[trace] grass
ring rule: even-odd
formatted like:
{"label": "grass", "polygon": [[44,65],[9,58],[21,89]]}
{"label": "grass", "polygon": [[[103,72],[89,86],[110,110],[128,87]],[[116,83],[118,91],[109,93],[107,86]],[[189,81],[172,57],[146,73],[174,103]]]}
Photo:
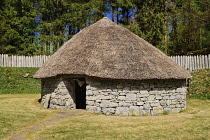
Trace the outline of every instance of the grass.
{"label": "grass", "polygon": [[0,96],[0,139],[7,137],[14,133],[14,132],[19,131],[24,128],[39,122],[49,116],[54,115],[53,110],[49,110],[43,109],[37,101],[40,97],[40,95],[36,94],[5,94]]}
{"label": "grass", "polygon": [[[32,77],[34,73],[39,69],[37,68],[29,68],[11,67],[0,67],[0,94],[27,94],[40,93],[40,80],[34,79]],[[28,77],[27,75],[28,73]]]}
{"label": "grass", "polygon": [[[154,116],[150,116],[132,117],[108,116],[97,114],[86,114],[82,116],[73,116],[69,118],[62,121],[59,121],[54,124],[44,126],[44,127],[36,131],[34,131],[26,135],[28,139],[32,139],[36,140],[43,139],[47,140],[56,139],[66,140],[71,139],[75,140],[82,139],[91,140],[98,139],[102,140],[111,139],[120,139],[125,140],[129,139],[133,140],[144,139],[169,139],[173,140],[178,139],[201,139],[205,140],[210,139],[210,100],[188,99],[187,102],[187,110],[181,113],[164,115]],[[21,131],[27,129],[40,122],[54,115],[59,110],[42,109],[40,105],[37,101],[40,96],[37,94],[5,94],[0,96],[0,139],[9,139],[11,135]]]}
{"label": "grass", "polygon": [[[110,116],[106,116],[99,114],[86,114],[82,116],[73,116],[69,118],[51,125],[47,125],[40,129],[27,134],[27,139],[32,139],[36,140],[43,139],[49,140],[56,139],[66,140],[71,139],[75,140],[82,139],[91,140],[98,139],[102,140],[113,139],[120,139],[125,140],[129,139],[133,140],[144,139],[186,139],[197,139],[206,140],[210,139],[210,100],[202,100],[205,99],[210,99],[210,69],[199,70],[199,72],[193,73],[193,77],[191,81],[187,103],[187,109],[181,112],[182,113],[172,114],[164,111],[163,114],[158,116],[143,116],[139,117],[133,116],[128,117]],[[58,110],[43,109],[37,101],[40,97],[40,86],[40,80],[33,79],[32,76],[39,68],[4,68],[0,67],[0,123],[0,139],[10,139],[12,135],[27,129],[55,115]],[[24,78],[25,73],[29,73],[30,74]]]}
{"label": "grass", "polygon": [[203,70],[198,70],[194,73],[191,75],[193,76],[191,80],[189,89],[189,93],[188,97],[190,98],[205,99],[209,99],[210,101],[210,69],[201,69]]}
{"label": "grass", "polygon": [[59,139],[66,140],[71,139],[76,140],[80,139],[93,140],[98,140],[96,139],[105,140],[110,139],[123,140],[132,139],[130,140],[149,139],[169,139],[173,140],[178,139],[201,139],[205,140],[210,139],[210,102],[207,100],[190,99],[188,102],[188,108],[185,112],[177,114],[173,114],[157,116],[126,117],[113,116],[95,115],[90,115],[75,117],[70,118],[62,122],[57,123],[53,126],[50,126],[45,129],[41,129],[30,137],[32,139]]}

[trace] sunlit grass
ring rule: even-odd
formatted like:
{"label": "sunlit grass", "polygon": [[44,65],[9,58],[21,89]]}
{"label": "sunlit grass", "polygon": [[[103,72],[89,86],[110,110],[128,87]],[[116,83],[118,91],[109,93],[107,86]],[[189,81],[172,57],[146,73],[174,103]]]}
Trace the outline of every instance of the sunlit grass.
{"label": "sunlit grass", "polygon": [[33,135],[30,136],[30,138],[35,139],[61,139],[65,140],[72,139],[85,139],[89,140],[98,139],[102,140],[113,139],[129,139],[133,140],[146,139],[170,139],[174,140],[179,139],[210,139],[210,105],[210,101],[204,100],[192,99],[188,99],[188,109],[182,113],[165,115],[155,116],[126,117],[113,116],[95,115],[88,115],[76,117],[72,117],[64,121],[40,130]]}
{"label": "sunlit grass", "polygon": [[[202,139],[210,139],[210,100],[188,99],[187,104],[187,110],[181,113],[164,115],[154,116],[142,116],[136,117],[132,116],[128,117],[113,116],[109,116],[93,114],[88,113],[82,116],[73,116],[69,118],[62,121],[59,121],[50,125],[44,125],[43,128],[31,132],[26,135],[26,139],[47,139],[45,140],[58,139],[67,140],[71,139],[75,140],[82,139],[92,140],[101,139],[103,140],[108,139],[129,139],[133,140],[142,139]],[[43,109],[37,101],[40,95],[36,94],[24,94],[20,95],[16,94],[13,95],[9,94],[0,95],[0,139],[8,139],[12,135],[22,131],[22,130],[26,130],[48,118],[55,115],[58,110]]]}
{"label": "sunlit grass", "polygon": [[48,116],[53,114],[53,110],[49,110],[43,109],[37,101],[39,99],[40,95],[36,94],[2,94],[4,95],[0,95],[0,139],[1,139],[10,135],[17,131],[19,131],[24,128],[39,122]]}

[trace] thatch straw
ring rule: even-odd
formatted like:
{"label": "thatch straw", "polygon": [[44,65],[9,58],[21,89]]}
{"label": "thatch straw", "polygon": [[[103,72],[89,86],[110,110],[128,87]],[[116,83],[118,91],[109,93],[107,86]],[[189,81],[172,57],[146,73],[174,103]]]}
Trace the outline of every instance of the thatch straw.
{"label": "thatch straw", "polygon": [[77,34],[67,42],[38,70],[34,76],[34,78],[44,78],[51,77],[64,74],[77,75],[83,75],[97,77],[101,78],[118,79],[131,79],[135,80],[152,79],[183,79],[190,78],[190,74],[179,66],[172,60],[167,56],[146,41],[131,32],[127,29],[109,20],[109,19],[105,17],[96,23],[85,28]]}

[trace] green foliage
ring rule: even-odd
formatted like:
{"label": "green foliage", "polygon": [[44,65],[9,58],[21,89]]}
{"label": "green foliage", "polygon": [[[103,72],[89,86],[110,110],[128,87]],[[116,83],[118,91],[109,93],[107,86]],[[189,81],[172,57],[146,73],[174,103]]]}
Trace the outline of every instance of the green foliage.
{"label": "green foliage", "polygon": [[52,54],[67,40],[68,40],[75,34],[88,25],[89,25],[95,22],[103,17],[103,13],[106,9],[104,5],[105,5],[105,1],[99,0],[85,0],[87,1],[81,0],[77,1],[71,0],[51,0],[53,1],[45,0],[40,0],[37,4],[40,6],[37,8],[40,16],[40,25],[38,29],[40,33],[40,37],[37,38],[38,46],[36,50],[36,54],[43,54],[47,55]]}
{"label": "green foliage", "polygon": [[1,46],[0,53],[14,54],[25,55],[32,55],[34,51],[34,38],[35,38],[34,34],[36,30],[36,26],[35,22],[36,16],[36,10],[35,10],[33,2],[28,0],[20,0],[22,1],[16,0],[3,0],[1,1],[0,10],[0,42]]}
{"label": "green foliage", "polygon": [[0,94],[29,94],[40,93],[40,88],[41,90],[40,84],[41,86],[40,80],[34,79],[32,77],[34,73],[39,69],[37,68],[26,68],[8,67],[0,67]]}
{"label": "green foliage", "polygon": [[169,13],[170,17],[168,18],[171,29],[168,48],[169,48],[168,54],[172,55],[176,55],[197,54],[206,54],[210,53],[209,46],[209,38],[208,34],[210,30],[208,27],[210,18],[209,15],[210,11],[208,7],[209,7],[210,1],[208,0],[189,0],[187,1],[177,1],[173,3],[173,7],[171,8]]}
{"label": "green foliage", "polygon": [[166,52],[167,49],[165,48],[167,47],[165,35],[166,35],[166,1],[168,0],[158,0],[156,1],[150,0],[146,1],[138,1],[134,4],[136,4],[137,12],[135,13],[136,19],[135,17],[135,21],[138,25],[141,32],[138,32],[137,36],[138,35],[152,44],[163,51]]}
{"label": "green foliage", "polygon": [[165,110],[161,113],[164,115],[166,115],[170,114],[170,112]]}
{"label": "green foliage", "polygon": [[191,75],[193,76],[190,83],[189,93],[188,97],[191,98],[203,99],[207,99],[210,100],[210,69],[202,69],[204,70],[199,70]]}
{"label": "green foliage", "polygon": [[3,53],[19,55],[51,55],[62,46],[63,43],[70,39],[73,35],[77,33],[85,27],[92,24],[107,15],[111,16],[112,20],[121,25],[129,29],[161,50],[165,53],[169,55],[203,54],[210,54],[210,8],[209,10],[210,0],[189,0],[185,1],[179,0],[174,1],[170,0],[146,0],[148,1],[142,0],[49,0],[1,0],[0,5],[0,53]]}

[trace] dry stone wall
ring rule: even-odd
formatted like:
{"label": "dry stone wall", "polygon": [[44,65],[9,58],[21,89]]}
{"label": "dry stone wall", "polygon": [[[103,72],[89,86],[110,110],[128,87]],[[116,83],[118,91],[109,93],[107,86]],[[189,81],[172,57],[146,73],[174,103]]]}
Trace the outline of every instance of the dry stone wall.
{"label": "dry stone wall", "polygon": [[42,103],[44,108],[48,108],[66,110],[71,110],[76,108],[74,97],[73,81],[71,79],[67,79],[59,77],[54,77],[56,78],[52,78],[42,79],[42,93],[41,103]]}
{"label": "dry stone wall", "polygon": [[88,112],[101,112],[107,115],[122,115],[124,116],[133,115],[137,116],[142,115],[148,115],[146,114],[156,115],[162,113],[166,111],[174,113],[186,109],[186,97],[187,91],[186,80],[158,80],[136,81],[104,80],[92,78],[87,78],[86,81],[87,84],[86,89],[86,108]]}

